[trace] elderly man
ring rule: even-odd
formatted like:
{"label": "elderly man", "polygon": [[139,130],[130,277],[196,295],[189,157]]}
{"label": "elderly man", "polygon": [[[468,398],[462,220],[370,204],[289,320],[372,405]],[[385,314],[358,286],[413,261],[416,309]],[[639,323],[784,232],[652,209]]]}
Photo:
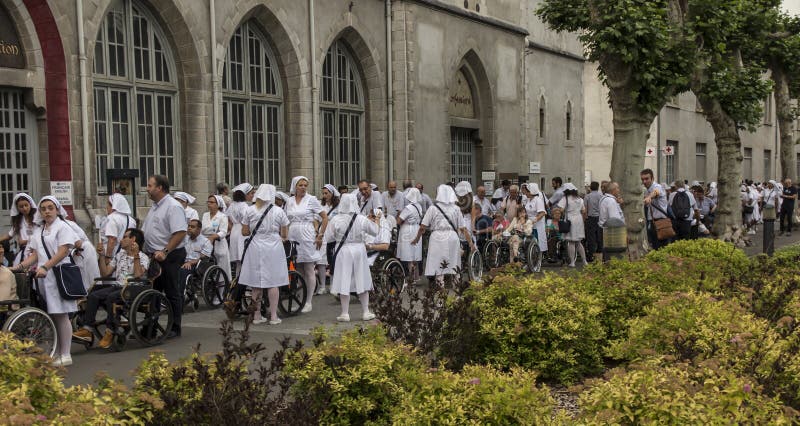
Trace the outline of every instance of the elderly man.
{"label": "elderly man", "polygon": [[160,264],[162,272],[155,282],[155,287],[164,292],[171,305],[175,317],[172,328],[167,337],[179,337],[181,333],[181,321],[183,305],[183,289],[180,280],[180,269],[186,257],[184,243],[187,227],[184,210],[179,202],[169,195],[169,181],[166,176],[158,175],[149,176],[147,187],[147,193],[153,204],[144,221],[142,229],[145,235],[145,241],[144,252]]}
{"label": "elderly man", "polygon": [[422,215],[424,215],[428,208],[430,208],[433,204],[432,199],[423,191],[424,187],[422,183],[417,183],[415,187],[419,190],[421,195],[419,203],[422,208]]}
{"label": "elderly man", "polygon": [[589,186],[590,192],[586,195],[584,200],[587,212],[586,225],[586,237],[588,262],[592,261],[595,253],[602,253],[602,228],[598,225],[600,212],[599,213],[600,201],[604,195],[599,191],[600,185],[597,181],[592,181]]}
{"label": "elderly man", "polygon": [[406,205],[406,200],[404,194],[397,190],[397,185],[395,181],[389,181],[387,184],[387,190],[382,195],[382,203],[385,208],[386,214],[396,218]]}
{"label": "elderly man", "polygon": [[478,186],[476,190],[476,194],[473,198],[473,203],[481,208],[481,215],[487,216],[491,217],[493,212],[496,210],[494,206],[488,198],[486,198],[486,190],[484,186]]}
{"label": "elderly man", "polygon": [[382,199],[379,192],[376,194],[371,185],[368,181],[363,179],[358,182],[358,199],[360,208],[359,213],[367,216],[377,209],[384,210]]}
{"label": "elderly man", "polygon": [[[609,182],[605,185],[606,191],[600,198],[598,208],[599,212],[598,221],[598,225],[601,229],[601,239],[603,230],[606,226],[606,224],[609,220],[616,219],[625,222],[624,214],[622,208],[623,200],[620,195],[620,188],[618,183],[614,182]],[[602,252],[604,262],[610,261],[612,255],[604,246]]]}

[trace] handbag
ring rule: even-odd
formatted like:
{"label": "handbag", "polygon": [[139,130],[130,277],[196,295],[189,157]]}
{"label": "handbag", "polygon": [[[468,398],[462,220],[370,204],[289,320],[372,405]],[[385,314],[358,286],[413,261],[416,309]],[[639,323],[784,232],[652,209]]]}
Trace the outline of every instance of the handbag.
{"label": "handbag", "polygon": [[754,211],[754,206],[750,205],[744,205],[742,209],[743,213],[746,214],[752,214]]}
{"label": "handbag", "polygon": [[[53,267],[52,271],[56,279],[56,286],[62,299],[69,300],[77,300],[87,297],[87,290],[84,285],[79,266],[75,264],[74,260],[70,254],[70,264],[61,264]],[[44,230],[42,230],[41,238],[42,244],[49,260],[52,258],[44,239]]]}
{"label": "handbag", "polygon": [[[672,219],[668,218],[657,219],[653,219],[653,223],[655,227],[657,239],[661,241],[673,238],[677,235],[673,227]],[[652,208],[655,208],[665,215],[670,216],[667,212],[651,203],[651,219],[652,217]]]}
{"label": "handbag", "polygon": [[558,222],[558,229],[559,233],[566,234],[571,231],[571,221],[566,218],[568,206],[568,197],[565,197],[565,205],[564,212],[562,213],[562,217]]}

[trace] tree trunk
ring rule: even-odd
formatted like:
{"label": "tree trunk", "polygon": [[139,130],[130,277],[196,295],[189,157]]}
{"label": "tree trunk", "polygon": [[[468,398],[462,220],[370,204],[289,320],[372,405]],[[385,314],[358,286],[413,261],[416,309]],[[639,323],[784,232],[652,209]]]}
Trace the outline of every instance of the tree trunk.
{"label": "tree trunk", "polygon": [[742,179],[741,165],[743,158],[741,151],[741,140],[735,122],[724,110],[719,102],[699,93],[697,97],[702,107],[707,120],[714,130],[717,149],[718,163],[718,175],[717,179],[718,191],[718,203],[712,233],[722,240],[737,243],[741,242],[742,236],[741,201],[739,196]]}
{"label": "tree trunk", "polygon": [[619,184],[624,201],[623,210],[627,224],[628,254],[630,259],[638,259],[646,253],[644,244],[646,240],[645,223],[643,214],[642,187],[640,173],[644,166],[644,156],[650,128],[654,115],[649,113],[644,113],[612,107],[613,113],[614,137],[610,178]]}
{"label": "tree trunk", "polygon": [[780,133],[780,161],[781,173],[776,172],[775,178],[785,179],[790,178],[793,182],[797,182],[796,169],[796,160],[795,156],[792,123],[793,118],[792,109],[790,102],[789,83],[788,75],[778,66],[771,67],[772,75],[772,79],[775,84],[774,90],[776,105],[776,115]]}

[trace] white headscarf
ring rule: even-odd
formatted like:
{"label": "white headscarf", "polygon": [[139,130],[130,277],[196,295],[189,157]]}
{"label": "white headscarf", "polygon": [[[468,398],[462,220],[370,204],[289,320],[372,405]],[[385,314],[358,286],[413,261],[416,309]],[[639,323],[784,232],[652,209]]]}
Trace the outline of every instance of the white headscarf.
{"label": "white headscarf", "polygon": [[299,181],[302,180],[306,180],[308,183],[309,179],[307,177],[303,176],[297,176],[292,179],[290,189],[289,187],[290,193],[288,194],[293,195],[297,194],[296,193],[296,187]]}
{"label": "white headscarf", "polygon": [[67,212],[59,201],[52,195],[48,195],[41,198],[37,206],[37,211],[34,216],[33,222],[40,225],[44,223],[44,219],[40,212],[42,208],[40,207],[43,202],[48,200],[53,202],[55,205],[59,215],[66,219],[67,217]]}
{"label": "white headscarf", "polygon": [[130,216],[132,213],[131,209],[127,200],[121,193],[115,193],[110,195],[108,200],[111,205],[113,211],[126,215]]}
{"label": "white headscarf", "polygon": [[240,184],[233,188],[233,192],[240,191],[244,194],[246,195],[253,190],[253,186],[249,183],[245,182]]}
{"label": "white headscarf", "polygon": [[448,185],[443,184],[438,186],[437,191],[436,201],[443,204],[455,204],[457,200],[457,197],[453,188]]}
{"label": "white headscarf", "polygon": [[276,195],[276,186],[269,184],[261,184],[255,194],[254,198],[259,199],[268,203],[274,203]]}
{"label": "white headscarf", "polygon": [[222,196],[220,195],[213,195],[218,205],[218,207],[220,211],[224,211],[225,210],[227,206]]}
{"label": "white headscarf", "polygon": [[374,183],[370,183],[370,187],[372,191],[374,191],[378,190],[378,185]]}
{"label": "white headscarf", "polygon": [[356,195],[351,193],[347,193],[342,195],[340,202],[338,206],[338,210],[340,214],[345,214],[358,213],[359,211],[358,201]]}
{"label": "white headscarf", "polygon": [[577,191],[577,187],[575,187],[575,185],[570,182],[568,182],[563,185],[563,190],[566,191],[568,190]]}
{"label": "white headscarf", "polygon": [[405,193],[405,197],[411,204],[419,202],[419,201],[421,197],[420,191],[416,188],[409,188],[406,194]]}
{"label": "white headscarf", "polygon": [[285,202],[284,203],[288,202],[288,201],[290,197],[285,193],[281,191],[277,191],[276,193],[276,197],[281,199]]}
{"label": "white headscarf", "polygon": [[189,204],[193,204],[196,200],[196,198],[192,196],[192,195],[185,192],[175,192],[173,196],[174,198],[188,203]]}
{"label": "white headscarf", "polygon": [[461,181],[456,185],[455,189],[455,193],[460,197],[464,196],[470,193],[472,193],[472,189],[471,184],[467,181]]}
{"label": "white headscarf", "polygon": [[10,209],[10,216],[13,217],[17,216],[20,214],[17,208],[17,201],[21,198],[27,199],[31,207],[37,206],[35,202],[31,196],[25,193],[17,193],[13,198],[12,203]]}
{"label": "white headscarf", "polygon": [[527,183],[526,186],[528,190],[532,195],[536,195],[540,194],[540,190],[538,184],[534,183]]}
{"label": "white headscarf", "polygon": [[340,197],[341,195],[334,185],[330,184],[327,184],[323,187],[333,194],[334,197]]}

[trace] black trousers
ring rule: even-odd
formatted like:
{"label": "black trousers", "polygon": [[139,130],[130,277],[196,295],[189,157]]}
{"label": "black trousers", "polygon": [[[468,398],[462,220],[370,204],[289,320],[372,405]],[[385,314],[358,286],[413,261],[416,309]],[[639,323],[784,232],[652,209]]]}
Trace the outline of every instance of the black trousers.
{"label": "black trousers", "polygon": [[172,329],[180,336],[181,328],[181,322],[183,306],[183,295],[185,282],[181,282],[180,269],[185,260],[186,252],[185,248],[179,248],[170,252],[164,261],[159,263],[162,269],[161,274],[156,280],[154,284],[155,289],[163,292],[168,300],[173,310],[174,320]]}
{"label": "black trousers", "polygon": [[87,326],[93,324],[100,306],[104,306],[107,312],[107,318],[106,325],[111,327],[112,323],[111,319],[113,316],[113,304],[121,298],[121,287],[116,285],[107,285],[93,290],[87,294],[86,305],[83,317],[83,324]]}
{"label": "black trousers", "polygon": [[599,225],[599,217],[588,216],[586,222],[586,253],[589,258],[593,258],[595,253],[602,253],[603,243],[603,236],[602,229]]}
{"label": "black trousers", "polygon": [[[794,207],[793,205],[789,208],[785,205],[783,205],[780,211],[780,224],[779,228],[781,233],[786,232],[792,233]],[[786,222],[786,225],[783,223]]]}

